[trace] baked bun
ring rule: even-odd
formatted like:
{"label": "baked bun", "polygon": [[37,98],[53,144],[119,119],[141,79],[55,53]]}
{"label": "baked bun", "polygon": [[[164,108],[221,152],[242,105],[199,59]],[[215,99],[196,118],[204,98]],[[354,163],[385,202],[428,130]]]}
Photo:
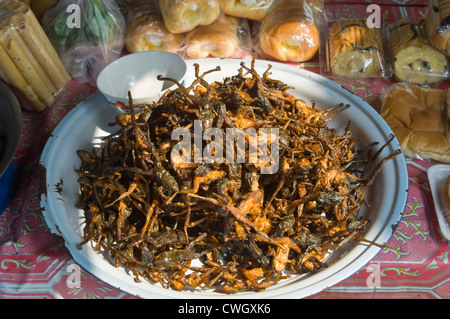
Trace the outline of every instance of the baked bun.
{"label": "baked bun", "polygon": [[220,5],[224,13],[235,17],[246,18],[253,20],[262,20],[267,14],[274,0],[219,0]]}
{"label": "baked bun", "polygon": [[442,51],[448,55],[450,55],[450,40],[449,42],[450,34],[450,0],[431,0],[428,5],[426,19],[426,26],[428,37],[430,41],[434,46]]}
{"label": "baked bun", "polygon": [[381,113],[382,116],[390,126],[394,132],[402,147],[404,154],[409,157],[414,158],[431,159],[446,163],[450,163],[450,143],[447,134],[447,124],[446,107],[447,91],[435,89],[425,89],[415,85],[410,85],[404,83],[391,86],[383,98]]}
{"label": "baked bun", "polygon": [[447,56],[431,44],[426,36],[425,23],[424,19],[412,21],[402,19],[397,22],[389,26],[390,44],[394,61],[394,75],[398,80],[420,85],[432,85],[441,82],[447,75],[449,68]]}
{"label": "baked bun", "polygon": [[306,61],[312,58],[316,53],[319,47],[319,29],[315,23],[314,14],[309,4],[302,0],[281,0],[273,5],[269,13],[262,22],[258,37],[260,47],[264,53],[281,61],[298,62]]}
{"label": "baked bun", "polygon": [[383,48],[381,31],[377,28],[368,28],[364,20],[350,19],[345,19],[337,22],[331,27],[328,37],[331,70],[334,75],[352,77],[371,77],[384,75],[385,67],[385,56]]}
{"label": "baked bun", "polygon": [[227,58],[232,56],[239,47],[238,33],[239,23],[239,18],[229,16],[221,15],[218,19],[211,24],[206,26],[199,26],[186,34],[186,44],[185,51],[188,57],[193,59],[211,56],[219,58]]}
{"label": "baked bun", "polygon": [[131,53],[150,50],[159,50],[177,53],[183,46],[184,35],[180,34],[176,34],[169,32],[165,25],[161,15],[157,0],[131,0],[129,4],[129,11],[127,17],[126,48]]}
{"label": "baked bun", "polygon": [[168,30],[173,33],[183,33],[192,30],[197,26],[210,24],[218,18],[220,13],[220,6],[217,0],[159,0],[159,3],[163,19]]}

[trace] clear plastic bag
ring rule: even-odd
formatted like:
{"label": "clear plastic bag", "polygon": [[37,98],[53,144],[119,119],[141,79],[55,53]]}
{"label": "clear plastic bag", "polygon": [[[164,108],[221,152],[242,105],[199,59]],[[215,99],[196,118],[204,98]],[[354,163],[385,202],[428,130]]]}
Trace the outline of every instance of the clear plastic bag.
{"label": "clear plastic bag", "polygon": [[173,33],[184,33],[193,30],[196,26],[208,25],[215,21],[219,17],[221,10],[218,0],[159,0],[160,10],[166,26],[169,31]]}
{"label": "clear plastic bag", "polygon": [[449,56],[450,54],[450,25],[449,21],[450,13],[450,7],[445,2],[447,1],[437,0],[431,0],[428,4],[426,16],[426,24],[427,34],[430,41],[434,46]]}
{"label": "clear plastic bag", "polygon": [[392,85],[383,92],[382,108],[380,114],[391,127],[399,141],[405,155],[410,158],[426,160],[430,159],[446,163],[450,163],[450,143],[448,131],[448,90],[443,90],[431,88],[425,88],[405,82],[401,82]]}
{"label": "clear plastic bag", "polygon": [[203,26],[198,26],[194,29],[186,33],[186,42],[184,52],[187,57],[193,59],[210,57],[223,58],[243,58],[251,55],[252,51],[252,43],[250,34],[250,30],[247,19],[238,18],[222,14],[213,23]]}
{"label": "clear plastic bag", "polygon": [[364,19],[341,19],[329,27],[324,37],[326,42],[321,51],[321,57],[323,69],[322,73],[327,76],[333,76],[351,78],[375,78],[382,77],[387,79],[390,77],[390,73],[384,48],[384,44],[383,33],[380,28],[369,28]]}
{"label": "clear plastic bag", "polygon": [[254,42],[256,51],[263,56],[277,59],[286,62],[303,62],[312,59],[318,51],[320,44],[320,26],[321,20],[319,14],[323,7],[323,1],[319,0],[276,0],[263,20],[259,23],[255,24],[256,33]]}
{"label": "clear plastic bag", "polygon": [[101,70],[120,56],[125,43],[126,22],[124,17],[115,1],[111,0],[92,0],[88,1],[78,0],[61,0],[46,12],[42,20],[43,27],[72,77],[80,82],[94,82]]}
{"label": "clear plastic bag", "polygon": [[220,5],[222,9],[225,14],[240,18],[247,18],[251,20],[255,20],[260,21],[264,19],[270,9],[271,5],[273,4],[274,0],[219,0]]}
{"label": "clear plastic bag", "polygon": [[131,0],[129,3],[129,11],[127,15],[127,22],[126,45],[129,52],[137,52],[151,50],[158,50],[167,51],[175,53],[179,53],[183,49],[184,41],[184,34],[178,33],[173,33],[168,30],[165,25],[160,10],[158,0]]}
{"label": "clear plastic bag", "polygon": [[386,47],[390,48],[389,57],[393,74],[397,81],[403,81],[422,86],[435,86],[439,84],[448,77],[450,66],[448,58],[444,53],[434,47],[430,42],[426,34],[425,20],[420,18],[416,19],[403,18],[391,24],[386,29]]}

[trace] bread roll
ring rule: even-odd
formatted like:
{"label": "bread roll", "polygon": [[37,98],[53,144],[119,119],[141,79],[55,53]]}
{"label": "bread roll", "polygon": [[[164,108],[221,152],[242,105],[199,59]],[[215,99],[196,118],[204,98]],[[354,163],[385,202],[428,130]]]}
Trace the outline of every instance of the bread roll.
{"label": "bread roll", "polygon": [[434,46],[442,51],[448,55],[450,55],[450,40],[449,42],[450,34],[450,0],[433,0],[428,3],[426,18],[426,26],[428,37],[430,41]]}
{"label": "bread roll", "polygon": [[334,75],[352,77],[368,77],[381,76],[385,69],[385,60],[381,33],[378,28],[368,28],[364,20],[350,19],[345,19],[339,21],[332,26],[329,33],[328,39],[331,71]]}
{"label": "bread roll", "polygon": [[420,85],[433,85],[439,83],[447,76],[449,69],[448,60],[446,55],[431,45],[426,35],[425,24],[425,20],[421,19],[414,21],[410,21],[402,19],[397,22],[389,26],[390,44],[394,61],[394,74],[398,80]]}
{"label": "bread roll", "polygon": [[316,53],[319,47],[319,29],[315,22],[314,12],[311,7],[305,0],[280,0],[274,4],[269,13],[262,22],[258,36],[259,44],[263,52],[268,55],[281,61],[298,62],[306,61],[312,58]]}
{"label": "bread roll", "polygon": [[219,0],[220,5],[224,13],[235,17],[246,18],[253,20],[261,20],[265,17],[271,6],[274,0]]}
{"label": "bread roll", "polygon": [[197,26],[210,24],[218,18],[220,13],[220,6],[217,0],[159,0],[159,3],[163,19],[168,30],[173,33],[183,33],[192,30]]}
{"label": "bread roll", "polygon": [[450,143],[447,134],[447,122],[446,107],[447,91],[435,89],[425,89],[418,86],[403,83],[394,85],[388,90],[383,99],[381,113],[382,116],[390,126],[394,132],[402,147],[404,154],[409,157],[414,158],[432,159],[446,163],[450,163]]}
{"label": "bread roll", "polygon": [[229,16],[221,15],[216,21],[209,25],[205,26],[199,26],[186,34],[186,47],[185,52],[189,58],[204,58],[210,56],[221,58],[227,58],[232,56],[239,47],[238,33],[239,23],[239,18]]}
{"label": "bread roll", "polygon": [[150,50],[161,50],[176,53],[182,48],[184,36],[183,34],[176,34],[169,32],[165,25],[159,9],[158,0],[131,0],[129,6],[129,11],[127,17],[126,48],[131,53]]}

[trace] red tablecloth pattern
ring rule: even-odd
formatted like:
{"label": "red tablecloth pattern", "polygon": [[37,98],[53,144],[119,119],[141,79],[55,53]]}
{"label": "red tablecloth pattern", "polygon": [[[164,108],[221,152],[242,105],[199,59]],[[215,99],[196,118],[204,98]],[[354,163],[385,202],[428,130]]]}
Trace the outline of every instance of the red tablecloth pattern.
{"label": "red tablecloth pattern", "polygon": [[[24,163],[24,168],[16,194],[9,206],[0,217],[0,298],[136,298],[99,280],[78,267],[66,251],[63,244],[49,232],[41,212],[40,201],[40,193],[39,158],[47,140],[63,117],[80,102],[96,91],[95,85],[88,83],[81,84],[73,80],[64,91],[58,103],[43,112],[23,112],[24,129],[22,139],[14,161]],[[403,217],[388,244],[375,258],[359,271],[336,285],[314,295],[308,298],[450,298],[450,270],[449,266],[450,250],[450,243],[441,235],[427,175],[428,167],[439,163],[411,158],[408,162],[409,178],[409,196]],[[393,83],[385,81],[345,81],[337,79],[345,87],[361,97],[379,111],[381,104],[381,97],[384,89]],[[403,16],[423,16],[425,9],[423,0],[385,1],[381,6],[383,14],[383,21],[394,21]],[[357,17],[366,16],[366,3],[357,4],[339,1],[327,1],[326,12],[328,19],[332,20],[341,17]],[[312,63],[296,66],[316,70],[318,65]],[[79,276],[80,282],[72,282],[74,270],[80,270]],[[403,6],[397,6],[401,1]]]}

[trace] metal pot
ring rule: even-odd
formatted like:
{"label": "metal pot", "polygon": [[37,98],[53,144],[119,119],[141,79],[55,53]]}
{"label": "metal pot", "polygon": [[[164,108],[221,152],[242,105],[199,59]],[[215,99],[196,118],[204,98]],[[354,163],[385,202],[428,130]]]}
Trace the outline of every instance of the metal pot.
{"label": "metal pot", "polygon": [[11,90],[4,82],[0,81],[0,178],[9,166],[16,152],[21,138],[22,130],[22,113],[19,102]]}

